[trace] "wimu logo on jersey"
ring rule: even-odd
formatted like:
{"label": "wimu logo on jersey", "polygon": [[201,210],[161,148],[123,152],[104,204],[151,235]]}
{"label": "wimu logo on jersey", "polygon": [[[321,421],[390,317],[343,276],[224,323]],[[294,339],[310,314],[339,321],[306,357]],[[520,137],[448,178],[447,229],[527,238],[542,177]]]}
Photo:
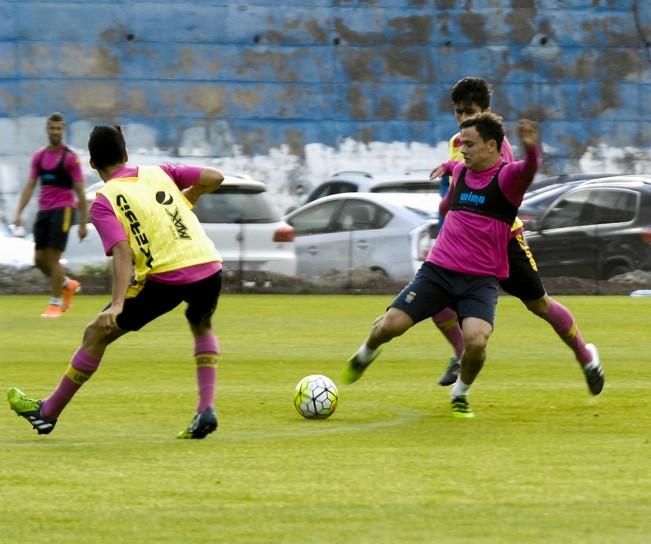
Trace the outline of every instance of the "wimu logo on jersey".
{"label": "wimu logo on jersey", "polygon": [[471,191],[459,194],[459,201],[463,204],[471,204],[475,206],[482,206],[486,201],[486,195],[479,195],[476,193],[474,193]]}
{"label": "wimu logo on jersey", "polygon": [[468,204],[480,206],[484,204],[486,199],[485,195],[478,194],[471,191],[467,191],[469,192],[464,192],[459,195],[459,202],[464,204]]}

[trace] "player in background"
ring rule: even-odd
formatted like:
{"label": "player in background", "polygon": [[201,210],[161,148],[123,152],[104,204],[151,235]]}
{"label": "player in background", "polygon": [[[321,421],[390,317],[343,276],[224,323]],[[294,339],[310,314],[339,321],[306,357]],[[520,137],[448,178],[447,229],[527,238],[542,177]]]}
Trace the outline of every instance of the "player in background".
{"label": "player in background", "polygon": [[33,230],[35,245],[34,263],[50,281],[51,296],[48,307],[40,316],[46,318],[57,318],[70,308],[74,294],[80,290],[80,283],[66,276],[60,260],[66,246],[74,209],[77,205],[80,213],[78,234],[81,240],[87,236],[86,225],[88,216],[83,177],[78,156],[64,144],[65,120],[61,113],[53,113],[47,118],[46,129],[49,142],[48,146],[38,149],[32,157],[29,178],[20,195],[17,209],[13,222],[14,229],[22,230],[22,214],[31,199],[38,180],[40,179],[41,185],[38,202],[39,208]]}
{"label": "player in background", "polygon": [[[89,141],[90,163],[105,183],[91,206],[90,217],[101,238],[106,254],[113,256],[112,302],[85,329],[82,340],[59,384],[47,398],[41,401],[29,399],[18,388],[10,388],[7,395],[11,409],[26,419],[39,434],[48,434],[53,430],[61,413],[76,393],[97,369],[108,345],[129,332],[139,330],[148,323],[178,306],[182,301],[187,303],[185,314],[194,339],[194,355],[199,397],[196,413],[188,427],[178,434],[178,438],[201,439],[216,429],[218,425],[214,407],[219,341],[212,329],[211,318],[217,306],[222,281],[221,258],[191,208],[202,194],[213,191],[223,182],[223,174],[215,168],[168,165],[129,167],[125,140],[118,127],[100,126],[93,129]],[[136,281],[130,282],[133,271]]]}
{"label": "player in background", "polygon": [[[573,316],[569,309],[550,297],[546,292],[539,275],[534,257],[524,238],[524,230],[522,222],[516,216],[511,232],[511,238],[508,245],[509,277],[500,281],[501,288],[509,294],[520,299],[529,311],[548,322],[557,334],[572,350],[584,373],[590,391],[594,396],[600,393],[605,383],[597,349],[593,344],[586,344]],[[459,125],[472,116],[490,110],[491,89],[485,79],[478,77],[465,77],[454,85],[451,94],[455,117]],[[456,312],[450,308],[446,308],[432,318],[435,324],[452,345],[454,352],[446,371],[439,381],[439,385],[446,386],[455,383],[460,369],[460,363],[464,348],[463,336]],[[461,134],[457,133],[449,140],[450,160],[463,161]],[[444,217],[450,207],[452,192],[451,190],[441,202],[440,215]],[[506,138],[501,153],[503,159],[508,162],[513,161],[513,154]]]}
{"label": "player in background", "polygon": [[499,117],[488,111],[463,121],[460,126],[464,162],[448,161],[435,170],[436,177],[452,173],[451,205],[443,228],[416,276],[396,297],[385,314],[376,319],[367,338],[346,365],[342,378],[347,384],[356,381],[379,354],[381,346],[404,333],[415,324],[436,314],[447,307],[456,307],[465,345],[462,357],[460,374],[452,391],[452,414],[457,417],[474,417],[467,398],[470,387],[484,365],[487,343],[492,332],[498,293],[498,280],[508,277],[507,247],[511,236],[511,228],[523,196],[534,177],[541,159],[538,143],[538,128],[529,120],[520,120],[518,131],[525,154],[524,160],[507,163],[499,155],[504,138],[504,130]]}

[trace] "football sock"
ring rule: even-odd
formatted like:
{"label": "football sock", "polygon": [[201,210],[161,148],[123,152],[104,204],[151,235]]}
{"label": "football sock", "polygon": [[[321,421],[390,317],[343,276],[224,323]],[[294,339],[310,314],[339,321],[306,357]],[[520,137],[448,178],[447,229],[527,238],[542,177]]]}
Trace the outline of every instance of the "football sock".
{"label": "football sock", "polygon": [[451,394],[451,398],[455,398],[459,396],[467,396],[470,388],[470,385],[465,384],[461,379],[461,377],[459,376],[453,387]]}
{"label": "football sock", "polygon": [[453,348],[454,352],[457,357],[461,357],[464,350],[463,334],[458,322],[458,317],[455,311],[450,308],[445,308],[431,318],[437,327],[446,338]]}
{"label": "football sock", "polygon": [[49,304],[52,305],[57,306],[61,306],[62,304],[62,299],[59,297],[50,297],[50,300]]}
{"label": "football sock", "polygon": [[552,299],[546,319],[565,343],[574,351],[577,360],[581,366],[585,366],[591,361],[592,357],[590,352],[587,348],[582,336],[570,311],[561,304]]}
{"label": "football sock", "polygon": [[197,413],[201,412],[208,407],[213,407],[214,403],[217,372],[218,357],[220,350],[217,337],[214,334],[210,333],[195,338],[195,355],[197,382],[199,398],[197,409]]}
{"label": "football sock", "polygon": [[57,418],[79,389],[92,375],[97,369],[100,363],[101,359],[91,355],[79,348],[74,354],[65,374],[56,388],[42,404],[41,409],[42,416],[49,418]]}
{"label": "football sock", "polygon": [[369,349],[365,341],[360,347],[357,353],[359,357],[362,361],[364,363],[368,362],[373,356],[377,350]]}

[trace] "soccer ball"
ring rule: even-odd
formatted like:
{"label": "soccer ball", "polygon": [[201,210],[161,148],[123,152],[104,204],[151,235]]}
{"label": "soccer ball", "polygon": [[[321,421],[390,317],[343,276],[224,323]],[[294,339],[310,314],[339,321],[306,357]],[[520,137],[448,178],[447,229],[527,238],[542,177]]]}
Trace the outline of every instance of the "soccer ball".
{"label": "soccer ball", "polygon": [[294,397],[294,405],[296,409],[304,418],[311,419],[325,419],[332,415],[336,409],[338,398],[338,393],[337,388],[333,381],[323,375],[309,375],[300,380],[295,388]]}

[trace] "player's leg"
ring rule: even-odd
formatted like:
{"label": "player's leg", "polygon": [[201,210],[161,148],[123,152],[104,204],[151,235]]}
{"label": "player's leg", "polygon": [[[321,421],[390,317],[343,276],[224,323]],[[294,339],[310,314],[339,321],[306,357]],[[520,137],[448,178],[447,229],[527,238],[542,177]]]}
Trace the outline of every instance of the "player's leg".
{"label": "player's leg", "polygon": [[604,382],[604,374],[599,359],[597,348],[591,344],[586,344],[573,315],[568,308],[552,298],[546,293],[538,272],[534,257],[523,236],[520,232],[509,244],[509,256],[510,274],[509,278],[501,283],[502,288],[508,293],[521,299],[528,310],[549,323],[560,338],[574,353],[577,361],[583,370],[590,392],[595,395],[599,394],[603,388]]}
{"label": "player's leg", "polygon": [[[74,209],[69,206],[58,211],[56,243],[56,247],[61,250],[61,254],[63,254],[67,245],[68,238],[74,212]],[[65,272],[62,267],[61,271],[62,277],[61,288],[62,310],[64,312],[70,309],[75,294],[81,290],[81,285],[79,281],[70,278],[64,275]]]}
{"label": "player's leg", "polygon": [[456,417],[475,417],[467,401],[470,388],[483,367],[486,357],[486,347],[492,332],[498,295],[497,282],[494,278],[479,277],[471,280],[465,280],[467,284],[458,303],[458,309],[462,324],[465,348],[461,363],[461,369],[451,393],[452,414]]}
{"label": "player's leg", "polygon": [[439,385],[444,386],[452,385],[455,382],[460,370],[460,363],[464,348],[463,335],[456,312],[451,308],[445,308],[432,317],[432,321],[448,341],[453,348],[454,354],[450,359],[447,367],[444,373],[438,381]]}
{"label": "player's leg", "polygon": [[29,398],[21,391],[14,387],[9,389],[7,396],[11,409],[31,423],[33,428],[40,434],[49,434],[54,428],[61,413],[84,383],[89,380],[97,369],[101,361],[101,356],[97,353],[103,353],[107,345],[127,332],[120,330],[108,332],[104,328],[99,326],[96,320],[85,328],[82,345],[74,354],[66,371],[56,387],[48,397],[42,401]]}
{"label": "player's leg", "polygon": [[[143,288],[131,298],[126,299],[122,313],[117,318],[117,329],[108,330],[99,324],[98,317],[86,327],[80,346],[74,354],[68,367],[57,386],[45,400],[41,401],[30,399],[16,388],[11,388],[7,395],[11,408],[19,415],[25,417],[41,435],[51,432],[58,417],[84,383],[90,379],[99,366],[107,346],[129,331],[137,331],[146,324],[174,308],[182,301],[182,295],[176,287],[150,282],[146,282]],[[44,423],[52,423],[49,428],[43,427]]]}
{"label": "player's leg", "polygon": [[350,384],[358,380],[366,369],[377,357],[381,351],[381,346],[394,338],[403,334],[414,324],[413,319],[401,309],[390,307],[385,313],[374,320],[369,335],[359,348],[349,359],[342,375],[342,380],[346,383]]}
{"label": "player's leg", "polygon": [[34,227],[34,233],[36,244],[36,266],[49,278],[51,295],[48,308],[41,316],[47,318],[57,318],[71,306],[73,295],[81,289],[78,281],[67,278],[60,260],[67,244],[68,235],[71,222],[72,208],[62,208],[40,212]]}
{"label": "player's leg", "polygon": [[218,359],[220,352],[219,340],[212,328],[212,317],[216,309],[221,288],[222,280],[222,273],[218,273],[187,287],[186,301],[189,303],[185,314],[194,338],[194,354],[198,393],[198,403],[194,417],[186,429],[177,434],[177,438],[192,439],[201,439],[217,429],[218,423],[215,407],[215,397],[217,382],[217,375]]}
{"label": "player's leg", "polygon": [[367,338],[360,347],[348,360],[341,379],[346,383],[352,383],[358,380],[366,369],[380,353],[380,347],[394,338],[403,334],[416,323],[428,318],[446,306],[450,300],[449,296],[439,285],[437,278],[440,270],[429,263],[425,263],[417,273],[414,279],[399,293],[385,313],[376,319]]}
{"label": "player's leg", "polygon": [[62,311],[61,288],[63,280],[63,270],[60,264],[61,251],[57,243],[57,239],[55,230],[58,223],[56,210],[48,210],[46,211],[39,211],[33,229],[35,248],[34,262],[37,268],[48,278],[50,285],[50,298],[48,306],[40,316],[46,318],[57,318],[61,316]]}

